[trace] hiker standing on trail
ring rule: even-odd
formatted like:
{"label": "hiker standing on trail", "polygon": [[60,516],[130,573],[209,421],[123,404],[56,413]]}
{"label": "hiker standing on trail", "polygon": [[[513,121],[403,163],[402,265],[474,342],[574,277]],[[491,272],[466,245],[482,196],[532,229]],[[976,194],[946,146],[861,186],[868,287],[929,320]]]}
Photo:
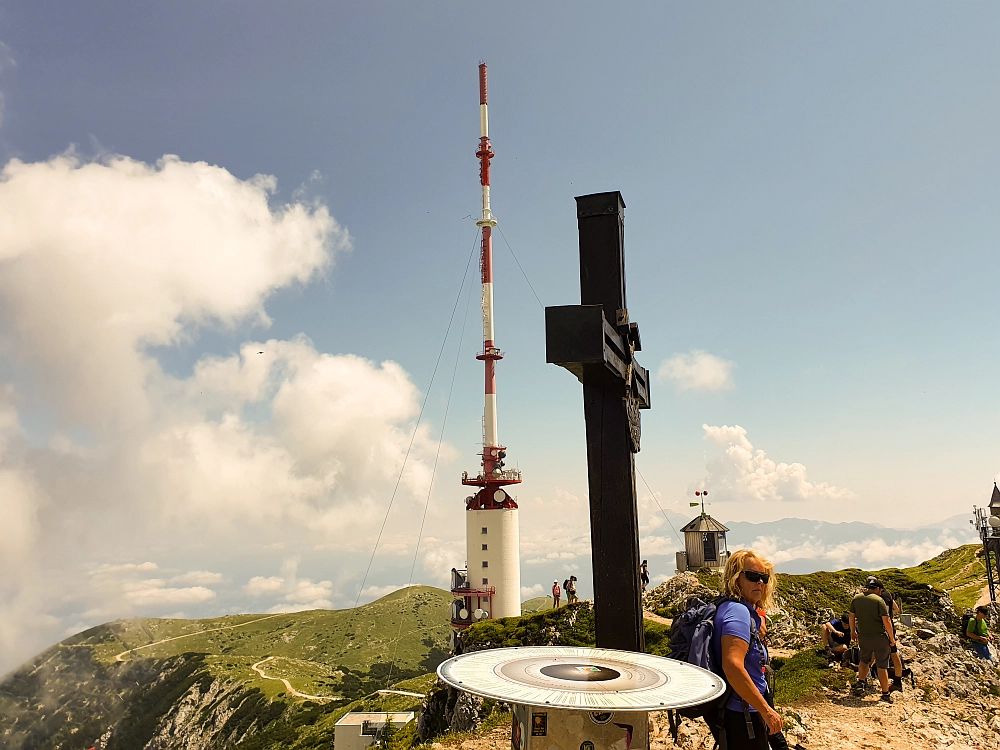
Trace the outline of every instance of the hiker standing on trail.
{"label": "hiker standing on trail", "polygon": [[877,593],[885,603],[889,613],[889,620],[892,627],[890,634],[892,636],[894,645],[890,649],[893,666],[893,677],[889,692],[896,691],[902,692],[903,688],[902,682],[903,672],[903,666],[902,661],[895,643],[895,638],[893,616],[898,613],[899,608],[894,601],[892,594],[882,586],[880,586]]}
{"label": "hiker standing on trail", "polygon": [[989,643],[994,639],[988,633],[988,626],[985,618],[988,612],[987,606],[978,606],[975,611],[975,618],[970,619],[967,627],[966,634],[972,642],[973,648],[980,658],[992,662],[993,658],[990,650]]}
{"label": "hiker standing on trail", "polygon": [[554,580],[551,592],[553,599],[553,608],[558,608],[560,605],[561,589],[557,581]]}
{"label": "hiker standing on trail", "polygon": [[643,560],[640,566],[640,578],[642,591],[644,592],[649,584],[650,578],[648,568],[648,560]]}
{"label": "hiker standing on trail", "polygon": [[821,635],[824,647],[834,656],[841,657],[845,654],[849,647],[851,639],[851,634],[849,614],[845,612],[837,619],[831,620],[823,625]]}
{"label": "hiker standing on trail", "polygon": [[765,671],[768,663],[767,649],[760,637],[762,623],[758,609],[765,611],[773,607],[772,599],[776,581],[772,564],[751,550],[737,550],[728,559],[723,573],[724,593],[730,598],[719,603],[714,620],[715,625],[711,646],[715,663],[722,665],[725,677],[732,690],[726,705],[724,725],[728,750],[767,750],[769,746],[768,735],[775,735],[782,730],[782,719],[767,700],[769,689]]}
{"label": "hiker standing on trail", "polygon": [[875,664],[882,693],[881,702],[892,703],[888,673],[888,667],[892,648],[896,645],[889,611],[884,601],[878,594],[878,590],[883,587],[877,577],[869,576],[866,582],[865,593],[859,594],[852,600],[850,607],[850,620],[852,640],[857,640],[860,648],[860,662],[858,668],[858,681],[854,688],[855,695],[863,696],[867,689],[867,677],[873,660]]}

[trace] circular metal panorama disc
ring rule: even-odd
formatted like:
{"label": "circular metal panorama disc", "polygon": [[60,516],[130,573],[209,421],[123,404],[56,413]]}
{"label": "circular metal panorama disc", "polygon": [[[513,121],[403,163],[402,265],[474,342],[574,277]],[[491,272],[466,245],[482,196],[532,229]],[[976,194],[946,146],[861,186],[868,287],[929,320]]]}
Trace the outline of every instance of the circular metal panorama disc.
{"label": "circular metal panorama disc", "polygon": [[588,710],[602,709],[650,711],[672,709],[702,704],[724,694],[725,685],[722,679],[709,671],[676,660],[639,653],[606,649],[552,646],[548,647],[524,647],[486,650],[454,657],[441,664],[436,671],[442,680],[455,688],[487,698],[526,705]]}

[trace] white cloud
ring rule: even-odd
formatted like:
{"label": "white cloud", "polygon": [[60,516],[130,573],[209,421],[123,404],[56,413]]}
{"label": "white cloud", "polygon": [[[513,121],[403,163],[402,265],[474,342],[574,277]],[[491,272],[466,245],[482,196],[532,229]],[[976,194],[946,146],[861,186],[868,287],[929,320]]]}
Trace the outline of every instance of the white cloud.
{"label": "white cloud", "polygon": [[774,462],[763,450],[755,448],[747,437],[747,431],[741,426],[711,426],[704,424],[704,438],[714,443],[716,455],[708,459],[706,465],[707,475],[701,486],[710,487],[716,501],[768,501],[825,499],[836,500],[849,499],[856,496],[850,490],[836,487],[826,482],[811,482],[807,477],[806,467],[800,463]]}
{"label": "white cloud", "polygon": [[136,607],[155,610],[162,607],[172,607],[203,603],[216,598],[216,592],[203,586],[185,587],[168,587],[161,579],[146,579],[141,581],[124,586],[125,598]]}
{"label": "white cloud", "polygon": [[946,532],[935,541],[926,536],[922,541],[908,539],[891,543],[879,537],[871,537],[861,540],[833,544],[829,544],[812,537],[793,545],[775,536],[758,536],[750,546],[778,566],[795,561],[813,561],[817,567],[828,567],[836,569],[855,566],[871,569],[912,566],[932,558],[946,550],[959,546],[963,542]]}
{"label": "white cloud", "polygon": [[222,583],[225,577],[222,574],[208,571],[196,570],[173,577],[170,582],[175,584],[199,585],[204,586]]}
{"label": "white cloud", "polygon": [[[257,552],[337,543],[335,564],[351,562],[371,544],[413,430],[421,395],[399,364],[319,352],[305,336],[249,342],[232,354],[201,357],[189,375],[165,373],[157,354],[179,344],[191,344],[204,329],[270,324],[264,305],[275,291],[319,278],[351,244],[349,236],[319,203],[273,204],[275,179],[261,175],[244,181],[220,167],[167,156],[153,165],[118,156],[87,162],[70,153],[37,164],[12,160],[0,172],[0,347],[5,363],[0,402],[0,562],[8,573],[0,582],[0,673],[56,639],[69,623],[87,623],[212,601],[219,574],[195,570],[160,584],[135,580],[155,563],[121,563],[157,549],[159,565],[224,545],[243,551],[245,563],[258,566]],[[404,511],[425,497],[435,445],[430,426],[420,427],[396,503]],[[294,578],[294,569],[273,592],[289,606],[330,606],[339,584]],[[258,575],[247,587],[268,587]],[[56,605],[68,614],[53,618]]]}
{"label": "white cloud", "polygon": [[327,580],[315,582],[307,579],[303,579],[296,582],[293,588],[284,597],[285,601],[291,604],[308,606],[310,608],[332,608],[331,598],[333,590],[332,581]]}
{"label": "white cloud", "polygon": [[521,593],[522,601],[529,599],[538,597],[543,595],[544,591],[541,583],[537,583],[531,586],[521,586]]}
{"label": "white cloud", "polygon": [[255,576],[244,586],[244,590],[248,595],[256,597],[272,593],[279,591],[284,583],[284,578],[275,576],[269,577]]}
{"label": "white cloud", "polygon": [[679,353],[664,361],[657,372],[658,379],[665,382],[674,382],[678,391],[697,391],[706,392],[730,390],[735,386],[731,375],[736,364],[701,350],[693,350],[688,353]]}

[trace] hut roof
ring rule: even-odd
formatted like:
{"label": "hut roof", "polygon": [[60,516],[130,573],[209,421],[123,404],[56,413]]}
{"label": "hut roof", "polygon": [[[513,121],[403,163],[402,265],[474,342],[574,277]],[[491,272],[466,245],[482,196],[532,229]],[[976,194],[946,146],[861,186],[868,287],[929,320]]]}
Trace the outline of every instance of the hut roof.
{"label": "hut roof", "polygon": [[727,532],[729,529],[717,521],[709,515],[703,514],[695,518],[681,529],[682,532]]}

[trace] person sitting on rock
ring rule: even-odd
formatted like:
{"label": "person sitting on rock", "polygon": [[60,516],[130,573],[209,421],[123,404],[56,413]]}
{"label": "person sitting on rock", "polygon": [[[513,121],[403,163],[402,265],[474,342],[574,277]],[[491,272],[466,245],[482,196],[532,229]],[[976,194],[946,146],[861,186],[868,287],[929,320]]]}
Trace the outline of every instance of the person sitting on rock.
{"label": "person sitting on rock", "polygon": [[966,634],[972,642],[972,646],[980,658],[992,662],[993,660],[989,645],[993,638],[988,632],[988,626],[985,618],[988,613],[987,607],[983,606],[978,606],[975,611],[975,618],[969,620],[967,628]]}
{"label": "person sitting on rock", "polygon": [[845,612],[837,619],[831,620],[823,625],[821,633],[823,644],[828,652],[828,656],[841,657],[847,652],[851,642],[849,613]]}
{"label": "person sitting on rock", "polygon": [[894,633],[886,604],[877,592],[882,587],[879,579],[874,576],[868,576],[866,583],[865,592],[854,597],[850,606],[851,638],[859,642],[860,658],[858,669],[858,681],[854,688],[855,694],[861,696],[867,691],[867,678],[871,664],[874,660],[882,693],[881,700],[887,703],[892,703],[888,671],[891,650],[895,643]]}

